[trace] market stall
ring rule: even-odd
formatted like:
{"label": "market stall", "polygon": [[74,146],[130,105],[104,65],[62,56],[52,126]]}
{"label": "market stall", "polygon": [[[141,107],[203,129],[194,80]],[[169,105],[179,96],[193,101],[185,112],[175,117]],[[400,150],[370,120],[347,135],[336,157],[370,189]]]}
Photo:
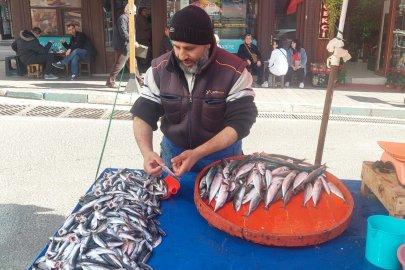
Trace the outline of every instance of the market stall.
{"label": "market stall", "polygon": [[[148,263],[153,269],[267,269],[275,267],[281,269],[296,269],[304,264],[309,268],[315,267],[319,269],[379,269],[372,265],[364,258],[366,237],[367,218],[372,215],[381,214],[388,214],[383,205],[379,202],[360,197],[360,181],[348,180],[341,180],[350,191],[355,204],[352,221],[347,229],[339,237],[318,245],[303,247],[279,247],[256,244],[230,235],[210,226],[197,210],[193,198],[197,173],[186,173],[181,179],[181,186],[177,194],[171,196],[168,200],[162,201],[161,209],[163,213],[158,219],[167,236],[155,250]],[[38,258],[45,254],[47,247],[45,247]],[[109,171],[107,168],[100,176]]]}

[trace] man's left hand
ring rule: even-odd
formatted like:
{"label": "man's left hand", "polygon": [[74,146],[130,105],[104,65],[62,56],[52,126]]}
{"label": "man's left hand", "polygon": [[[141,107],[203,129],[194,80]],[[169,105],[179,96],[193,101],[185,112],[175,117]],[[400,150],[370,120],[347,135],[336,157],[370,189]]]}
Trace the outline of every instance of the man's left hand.
{"label": "man's left hand", "polygon": [[190,170],[194,165],[200,158],[201,157],[197,155],[195,150],[188,150],[175,157],[171,159],[174,174],[178,177],[181,177],[185,172],[189,172]]}
{"label": "man's left hand", "polygon": [[135,43],[135,48],[139,48],[140,47],[138,43],[136,41]]}
{"label": "man's left hand", "polygon": [[257,61],[257,66],[260,67],[261,65],[261,61]]}
{"label": "man's left hand", "polygon": [[71,49],[68,49],[66,52],[66,56],[69,56],[70,52],[71,54]]}

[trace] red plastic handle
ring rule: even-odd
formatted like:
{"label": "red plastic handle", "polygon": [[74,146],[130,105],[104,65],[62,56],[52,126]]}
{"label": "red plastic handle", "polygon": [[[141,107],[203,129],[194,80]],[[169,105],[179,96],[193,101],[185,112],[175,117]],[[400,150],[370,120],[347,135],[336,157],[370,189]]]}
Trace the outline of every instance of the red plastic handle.
{"label": "red plastic handle", "polygon": [[162,199],[164,200],[169,198],[171,194],[176,194],[180,187],[180,185],[179,181],[170,176],[168,176],[164,178],[164,180],[168,188],[168,196]]}

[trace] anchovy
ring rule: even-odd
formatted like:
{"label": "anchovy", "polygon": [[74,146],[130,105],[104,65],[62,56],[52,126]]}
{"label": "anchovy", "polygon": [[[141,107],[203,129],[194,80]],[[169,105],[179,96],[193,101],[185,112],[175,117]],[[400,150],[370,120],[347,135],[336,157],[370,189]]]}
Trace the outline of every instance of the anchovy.
{"label": "anchovy", "polygon": [[161,169],[166,173],[175,179],[179,181],[180,181],[179,179],[167,166],[163,165],[163,167],[161,164]]}
{"label": "anchovy", "polygon": [[222,173],[218,172],[214,179],[210,190],[209,199],[209,204],[210,204],[213,198],[214,198],[221,186],[221,185],[223,178]]}
{"label": "anchovy", "polygon": [[283,197],[284,197],[287,191],[293,182],[296,175],[297,175],[297,171],[292,171],[287,175],[283,181],[282,187]]}

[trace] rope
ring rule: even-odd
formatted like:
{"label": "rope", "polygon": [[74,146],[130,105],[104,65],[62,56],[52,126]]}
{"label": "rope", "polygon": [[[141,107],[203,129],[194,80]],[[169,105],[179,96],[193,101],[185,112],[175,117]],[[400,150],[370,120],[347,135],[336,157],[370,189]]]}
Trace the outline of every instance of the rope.
{"label": "rope", "polygon": [[102,151],[99,162],[96,175],[95,177],[95,181],[97,179],[99,171],[103,156],[107,141],[111,124],[115,108],[117,99],[119,92],[126,64],[129,51],[129,49],[128,48],[125,60],[123,69],[122,70],[121,76],[115,99],[112,112],[111,114],[109,123],[105,139]]}

